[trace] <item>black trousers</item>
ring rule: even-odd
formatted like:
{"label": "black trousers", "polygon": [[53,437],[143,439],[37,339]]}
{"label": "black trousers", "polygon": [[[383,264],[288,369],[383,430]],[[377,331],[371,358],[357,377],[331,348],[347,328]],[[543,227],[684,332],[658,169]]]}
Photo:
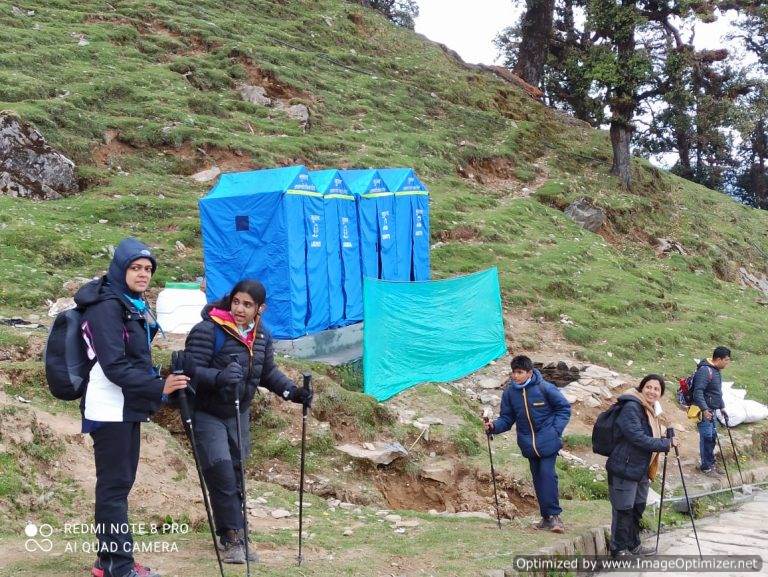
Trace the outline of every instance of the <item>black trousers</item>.
{"label": "black trousers", "polygon": [[133,552],[133,540],[128,521],[128,497],[135,480],[140,450],[140,422],[116,422],[105,424],[90,433],[93,440],[96,474],[95,503],[95,520],[99,545],[99,558],[106,577],[122,577],[131,571],[134,565]]}
{"label": "black trousers", "polygon": [[640,481],[632,481],[614,476],[609,473],[608,477],[609,491],[609,497],[612,507],[611,550],[614,555],[621,550],[631,550],[641,544],[640,535],[640,523],[645,510],[649,487],[649,482],[647,478]]}
{"label": "black trousers", "polygon": [[[237,442],[237,429],[235,416],[224,419],[197,410],[194,415],[195,436],[205,480],[209,491],[217,534],[222,535],[228,530],[240,530],[244,528],[243,509],[243,493],[241,485],[241,466],[240,449]],[[243,453],[246,458],[249,453],[250,447],[249,420],[249,411],[241,412],[241,438],[243,445]]]}

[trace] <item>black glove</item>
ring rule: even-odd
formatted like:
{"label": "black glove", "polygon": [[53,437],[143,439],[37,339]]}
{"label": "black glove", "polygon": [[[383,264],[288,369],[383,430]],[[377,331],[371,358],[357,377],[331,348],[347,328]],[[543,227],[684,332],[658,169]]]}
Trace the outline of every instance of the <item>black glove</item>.
{"label": "black glove", "polygon": [[295,387],[289,396],[289,400],[295,403],[302,404],[306,404],[306,406],[311,407],[313,396],[313,392],[309,389],[302,387]]}
{"label": "black glove", "polygon": [[238,397],[238,393],[244,379],[244,372],[242,366],[238,363],[233,361],[222,370],[218,374],[216,378],[216,384],[219,388],[219,393],[225,401],[233,401]]}

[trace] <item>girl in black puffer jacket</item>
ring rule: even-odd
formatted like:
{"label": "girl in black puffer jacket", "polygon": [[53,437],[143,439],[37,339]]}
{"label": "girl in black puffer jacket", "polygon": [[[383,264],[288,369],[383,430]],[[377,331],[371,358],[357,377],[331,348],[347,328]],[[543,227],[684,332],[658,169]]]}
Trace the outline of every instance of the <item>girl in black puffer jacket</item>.
{"label": "girl in black puffer jacket", "polygon": [[[311,395],[306,389],[298,387],[275,366],[271,334],[260,324],[267,293],[261,282],[246,279],[237,283],[228,296],[203,310],[203,320],[192,328],[186,340],[185,352],[193,357],[196,365],[190,384],[195,394],[194,430],[206,483],[209,489],[216,527],[224,549],[223,562],[245,563],[244,541],[239,532],[244,528],[242,490],[240,483],[242,465],[237,444],[236,399],[240,400],[242,452],[246,458],[250,447],[249,424],[249,407],[259,385],[286,399],[298,403],[311,403]],[[254,554],[250,560],[258,560]]]}

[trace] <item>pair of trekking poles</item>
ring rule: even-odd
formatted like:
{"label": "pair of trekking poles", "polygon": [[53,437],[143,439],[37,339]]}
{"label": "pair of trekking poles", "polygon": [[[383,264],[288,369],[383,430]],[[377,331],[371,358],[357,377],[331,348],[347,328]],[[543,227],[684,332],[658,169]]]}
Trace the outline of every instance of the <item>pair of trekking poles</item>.
{"label": "pair of trekking poles", "polygon": [[[691,522],[700,558],[703,557],[697,532],[690,500],[687,489],[677,446],[673,446],[686,501],[686,506]],[[500,513],[496,479],[491,447],[492,433],[486,432],[492,480],[493,484],[497,522],[497,526],[501,529]],[[662,482],[659,507],[655,549],[655,553],[658,553],[665,485],[667,466],[667,453],[665,453],[663,467]],[[728,431],[735,459],[743,487],[744,482],[739,462],[739,457],[726,417],[726,427]],[[725,456],[718,436],[716,436],[718,445],[725,469],[731,493],[735,496],[728,472]],[[674,437],[674,428],[670,427],[666,431],[666,437],[671,441]],[[488,417],[483,417],[484,422],[489,422]]]}
{"label": "pair of trekking poles", "polygon": [[[683,489],[686,501],[686,506],[691,522],[700,558],[702,558],[702,553],[696,528],[690,500],[684,478],[678,449],[675,445],[674,450]],[[668,452],[664,457],[661,492],[658,513],[657,531],[656,536],[655,552],[658,553],[663,505]],[[722,459],[731,494],[735,497],[735,493],[733,488],[728,470],[726,459],[720,442],[719,435],[715,432],[717,442]],[[740,478],[744,487],[744,482],[739,461],[739,456],[734,443],[727,417],[725,418],[726,424]],[[674,428],[669,427],[666,431],[666,435],[670,440],[674,438]]]}
{"label": "pair of trekking poles", "polygon": [[[181,420],[188,438],[190,442],[203,497],[204,504],[210,529],[221,577],[224,577],[224,570],[216,538],[216,534],[208,492],[201,465],[197,446],[194,434],[194,428],[190,406],[184,388],[177,391],[179,403]],[[247,577],[250,577],[250,558],[247,501],[247,495],[245,481],[245,456],[243,452],[243,447],[241,430],[240,397],[238,389],[236,396],[235,405],[238,450],[240,458],[240,483],[242,494],[242,509],[244,528],[244,535],[246,570]],[[305,467],[306,428],[309,404],[305,401],[302,405],[302,432],[300,470],[299,501],[299,540],[297,561],[300,566],[302,561],[303,512],[303,502]],[[183,352],[173,351],[171,362],[171,371],[175,374],[184,374]],[[303,373],[303,388],[311,393],[311,373]],[[237,362],[236,355],[232,355],[233,361]]]}

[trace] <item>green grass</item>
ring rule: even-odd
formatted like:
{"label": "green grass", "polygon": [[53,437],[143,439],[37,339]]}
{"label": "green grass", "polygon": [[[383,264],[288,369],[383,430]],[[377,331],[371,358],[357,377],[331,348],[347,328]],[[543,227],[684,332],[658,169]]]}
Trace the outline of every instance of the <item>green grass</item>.
{"label": "green grass", "polygon": [[[635,191],[623,191],[607,173],[610,148],[605,133],[563,125],[544,108],[493,76],[463,69],[446,58],[436,46],[385,22],[380,16],[338,0],[233,2],[226,11],[210,0],[129,2],[112,9],[96,0],[71,5],[63,2],[30,2],[35,18],[14,16],[6,5],[0,19],[13,33],[0,40],[0,105],[35,123],[51,143],[75,159],[85,191],[75,198],[39,203],[0,197],[0,265],[8,274],[0,286],[0,300],[18,311],[41,310],[45,300],[63,296],[62,282],[73,276],[100,273],[108,263],[109,248],[128,232],[152,242],[162,263],[153,282],[192,279],[202,273],[201,242],[195,202],[208,186],[193,184],[186,175],[213,162],[199,153],[178,152],[203,150],[212,157],[235,154],[259,167],[300,161],[313,166],[413,165],[432,190],[432,235],[460,227],[478,231],[482,245],[450,240],[432,252],[433,273],[438,278],[498,265],[506,308],[525,306],[549,320],[566,313],[574,322],[563,334],[582,349],[582,358],[621,369],[629,359],[636,377],[653,370],[675,376],[691,372],[692,358],[707,355],[717,343],[732,346],[735,363],[725,376],[745,384],[755,399],[768,401],[763,355],[768,351],[765,308],[756,303],[759,294],[730,282],[741,263],[760,273],[768,266],[767,214],[738,205],[724,196],[666,174],[639,160],[634,163]],[[520,183],[533,179],[534,164],[545,167],[549,178],[533,197],[500,204],[498,193],[456,176],[456,166],[483,158],[506,158]],[[278,110],[243,103],[234,87],[238,82],[270,74],[287,101],[308,103],[313,117],[306,132]],[[608,212],[612,242],[578,228],[558,210],[582,196]],[[109,166],[97,165],[91,157],[107,129],[118,131],[120,140],[132,148]],[[657,235],[680,241],[689,254],[658,260],[649,243]],[[358,391],[360,382],[354,370],[341,369],[343,386]],[[91,44],[78,47],[72,32],[85,34]],[[174,253],[176,240],[190,248],[184,256]],[[349,13],[360,15],[361,25],[350,20]]]}
{"label": "green grass", "polygon": [[567,434],[563,436],[563,445],[567,450],[590,449],[591,451],[592,443],[591,435],[583,434]]}
{"label": "green grass", "polygon": [[[209,186],[193,183],[187,176],[217,162],[227,169],[232,159],[255,168],[304,162],[311,167],[412,165],[431,189],[432,242],[458,229],[473,231],[473,241],[449,240],[432,250],[433,276],[443,278],[495,265],[499,269],[504,306],[513,332],[518,311],[557,323],[566,314],[574,323],[563,327],[564,336],[579,347],[580,358],[639,376],[652,371],[676,377],[691,373],[694,358],[708,355],[716,344],[731,346],[734,362],[723,376],[748,389],[750,398],[768,402],[766,310],[758,293],[734,282],[741,264],[760,274],[768,271],[768,215],[663,172],[638,159],[633,164],[635,190],[625,192],[609,174],[610,146],[606,133],[561,124],[556,115],[493,75],[459,67],[435,45],[350,2],[339,0],[234,0],[225,7],[213,0],[29,1],[23,7],[35,16],[14,16],[10,4],[0,5],[0,22],[8,32],[0,40],[0,109],[9,109],[36,125],[50,143],[76,161],[82,194],[48,203],[0,197],[0,299],[3,316],[45,315],[47,302],[66,295],[62,283],[74,276],[100,275],[108,265],[110,249],[129,233],[151,243],[160,258],[154,286],[173,280],[192,280],[204,272],[197,201]],[[320,566],[315,575],[397,572],[388,564],[393,556],[421,556],[434,547],[438,574],[472,574],[510,559],[508,542],[482,525],[453,524],[445,519],[406,540],[389,533],[374,545],[385,561],[351,560],[340,570],[336,562]],[[363,393],[358,370],[345,366],[318,380],[313,415],[366,441],[385,436],[413,443],[413,433],[398,425],[391,410]],[[432,431],[442,441],[450,441],[468,463],[488,468],[477,404],[427,385],[419,394],[425,403],[437,402],[463,423]],[[4,392],[23,396],[51,410],[77,414],[77,404],[52,401],[42,385],[42,364],[2,361],[1,371],[12,377]],[[235,84],[267,76],[288,102],[305,102],[312,114],[307,131],[278,110],[242,102]],[[459,177],[456,169],[498,158],[506,162],[519,185],[544,181],[531,198],[505,199],[505,192]],[[267,410],[255,422],[252,467],[274,458],[294,462],[297,448],[283,435],[288,421]],[[563,495],[591,501],[572,505],[594,524],[594,499],[605,499],[605,487],[590,471],[559,464]],[[561,210],[582,196],[605,210],[610,222],[603,237],[580,229]],[[495,466],[525,479],[530,473],[511,436],[494,439]],[[323,472],[334,466],[333,437],[324,433],[309,436],[309,467]],[[0,491],[17,492],[24,482],[17,465],[3,452]],[[106,130],[118,131],[123,151],[104,164],[94,160]],[[654,236],[680,241],[688,254],[658,258],[651,247]],[[21,348],[28,342],[25,334],[0,325],[0,349]],[[336,551],[338,526],[318,530],[318,544]],[[361,530],[345,543],[355,548],[372,539],[373,531]],[[44,464],[56,458],[56,447],[45,447],[33,458]],[[458,550],[484,551],[491,544],[487,557],[457,559]],[[588,444],[583,435],[569,435],[566,446],[577,449]],[[513,547],[537,547],[539,537],[526,534]],[[84,34],[90,43],[79,47],[73,34]],[[280,544],[291,537],[284,533],[267,537]],[[189,249],[181,255],[173,247],[178,240]]]}
{"label": "green grass", "polygon": [[23,489],[23,480],[21,472],[18,467],[17,459],[10,453],[0,453],[0,472],[3,472],[0,476],[0,498],[9,499],[21,493]]}
{"label": "green grass", "polygon": [[559,478],[559,488],[561,497],[586,501],[595,500],[604,500],[608,498],[608,487],[605,475],[601,475],[602,481],[597,478],[598,473],[585,468],[573,465],[559,458],[556,465]]}
{"label": "green grass", "polygon": [[[390,574],[397,569],[414,572],[426,571],[435,577],[467,576],[510,567],[514,556],[529,553],[558,540],[558,536],[533,530],[528,519],[515,520],[500,532],[493,520],[454,518],[398,511],[405,519],[418,519],[420,525],[398,535],[372,508],[362,507],[359,514],[339,509],[331,513],[322,499],[309,495],[306,499],[312,504],[306,510],[305,562],[299,570],[295,569],[296,539],[295,530],[267,529],[252,532],[252,541],[265,560],[259,567],[259,573],[268,577],[291,574],[319,577]],[[154,535],[136,536],[139,543],[168,540],[177,544],[180,553],[163,556],[163,567],[187,564],[201,577],[212,577],[219,573],[210,546],[210,536],[200,530],[183,535]],[[63,539],[55,535],[55,556],[30,556],[21,561],[14,561],[0,569],[1,577],[54,574],[78,574],[93,558],[83,553],[61,554],[64,544],[77,542],[76,538]],[[599,524],[610,512],[606,505],[565,501],[563,505],[569,522],[569,530],[577,534]],[[262,483],[254,483],[249,492],[253,497],[267,494],[268,506],[284,508],[296,513],[296,493]],[[19,540],[18,535],[7,533],[0,537],[0,547],[15,548]],[[344,528],[354,526],[352,536],[339,537]]]}

